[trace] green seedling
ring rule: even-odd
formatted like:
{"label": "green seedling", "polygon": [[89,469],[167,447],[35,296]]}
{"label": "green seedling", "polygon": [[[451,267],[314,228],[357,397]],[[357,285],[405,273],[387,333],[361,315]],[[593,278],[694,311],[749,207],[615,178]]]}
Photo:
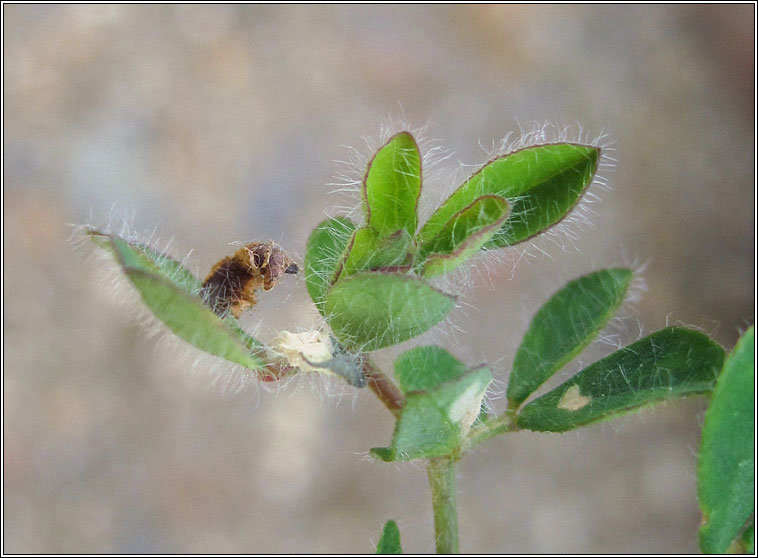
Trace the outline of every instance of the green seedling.
{"label": "green seedling", "polygon": [[[562,286],[536,313],[516,353],[507,383],[507,408],[500,414],[488,412],[483,404],[494,375],[484,363],[463,363],[450,351],[437,345],[414,346],[396,358],[393,375],[377,368],[371,353],[412,339],[436,327],[454,310],[459,292],[447,292],[437,281],[495,250],[505,250],[549,231],[577,206],[596,176],[603,153],[597,146],[565,142],[526,146],[496,157],[473,173],[421,224],[417,207],[422,196],[422,155],[412,133],[404,131],[389,138],[370,159],[361,185],[360,218],[334,217],[317,225],[308,239],[302,268],[308,293],[326,323],[323,329],[298,333],[282,332],[267,343],[254,338],[236,320],[242,310],[256,303],[250,288],[246,300],[237,300],[245,286],[225,284],[225,280],[261,278],[254,286],[268,285],[261,274],[267,263],[258,252],[222,260],[203,283],[179,262],[143,244],[90,228],[87,233],[95,244],[111,254],[148,309],[175,335],[201,351],[245,368],[253,378],[269,382],[297,374],[323,373],[339,376],[356,389],[370,388],[397,421],[391,440],[377,440],[370,454],[381,461],[420,461],[426,465],[432,494],[436,552],[458,553],[456,464],[465,454],[496,435],[518,431],[564,432],[638,410],[654,403],[687,396],[710,397],[698,462],[698,492],[704,520],[699,534],[703,552],[754,551],[754,339],[751,327],[730,354],[702,332],[666,327],[591,364],[560,385],[540,395],[540,387],[583,351],[611,321],[628,295],[635,273],[622,267],[593,271]],[[376,553],[401,553],[400,532],[395,521],[386,522]],[[294,273],[299,268],[282,254],[281,272]]]}

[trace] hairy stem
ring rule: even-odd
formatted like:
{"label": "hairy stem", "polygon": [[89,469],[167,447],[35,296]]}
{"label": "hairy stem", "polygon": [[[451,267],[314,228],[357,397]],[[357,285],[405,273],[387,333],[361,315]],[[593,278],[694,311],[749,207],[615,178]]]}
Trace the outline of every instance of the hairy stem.
{"label": "hairy stem", "polygon": [[392,381],[372,363],[368,356],[364,355],[363,360],[363,370],[364,376],[369,386],[383,404],[397,417],[404,404],[404,395]]}
{"label": "hairy stem", "polygon": [[436,550],[437,554],[452,554],[459,553],[456,485],[456,476],[455,461],[447,457],[440,457],[427,460],[427,469],[432,495]]}
{"label": "hairy stem", "polygon": [[515,423],[515,412],[509,409],[502,415],[489,419],[483,424],[471,430],[461,446],[461,453],[471,449],[480,443],[496,435],[508,432],[518,431],[518,427]]}

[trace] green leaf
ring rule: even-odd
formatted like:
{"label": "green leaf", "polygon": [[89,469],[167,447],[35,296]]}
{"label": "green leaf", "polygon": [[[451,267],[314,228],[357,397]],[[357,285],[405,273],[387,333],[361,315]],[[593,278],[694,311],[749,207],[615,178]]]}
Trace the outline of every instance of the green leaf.
{"label": "green leaf", "polygon": [[181,338],[201,350],[241,365],[252,370],[263,370],[264,362],[250,351],[246,345],[246,340],[237,335],[198,299],[159,276],[140,269],[124,268],[128,277],[140,293],[144,301],[158,319]]}
{"label": "green leaf", "polygon": [[370,449],[370,454],[376,458],[386,462],[390,462],[394,460],[395,453],[392,447],[376,447]]}
{"label": "green leaf", "polygon": [[202,351],[215,355],[253,370],[261,370],[265,367],[264,363],[253,351],[253,347],[260,347],[259,343],[233,325],[222,320],[205,305],[200,298],[185,289],[157,271],[149,259],[120,238],[111,236],[111,247],[125,274],[140,294],[144,302],[157,318],[179,337]]}
{"label": "green leaf", "polygon": [[325,316],[336,337],[346,345],[366,352],[396,344],[421,334],[440,322],[454,306],[456,298],[435,289],[420,279],[399,274],[380,272],[361,272],[338,282],[326,295]]}
{"label": "green leaf", "polygon": [[701,548],[704,553],[724,553],[743,528],[747,519],[754,510],[754,480],[755,476],[754,447],[755,434],[754,425],[755,410],[754,389],[755,382],[754,331],[752,326],[741,338],[726,361],[713,393],[713,397],[705,416],[698,467],[698,494],[704,521],[699,531]]}
{"label": "green leaf", "polygon": [[377,545],[376,554],[402,554],[400,539],[400,535],[398,527],[394,520],[390,520],[385,523],[381,537]]}
{"label": "green leaf", "polygon": [[401,132],[392,137],[374,156],[368,167],[363,186],[363,200],[368,224],[382,236],[390,235],[399,229],[406,229],[411,236],[415,233],[417,226],[417,203],[421,189],[421,157],[415,140],[409,132]]}
{"label": "green leaf", "polygon": [[394,366],[396,379],[401,390],[406,392],[429,390],[447,381],[453,380],[466,372],[466,366],[459,361],[444,349],[435,345],[415,347],[401,354],[395,361]]}
{"label": "green leaf", "polygon": [[422,392],[408,396],[401,415],[396,424],[390,448],[372,448],[370,452],[373,456],[388,462],[395,461],[407,461],[415,459],[428,458],[450,454],[458,447],[460,440],[460,428],[450,420],[444,410],[439,407],[433,398]]}
{"label": "green leaf", "polygon": [[317,307],[322,314],[327,291],[331,285],[336,271],[342,260],[355,226],[348,218],[333,218],[320,223],[313,231],[308,239],[304,264],[306,286],[309,294]]}
{"label": "green leaf", "polygon": [[124,245],[121,251],[124,256],[131,259],[135,265],[157,272],[179,286],[193,293],[198,293],[202,286],[200,281],[178,261],[163,253],[157,251],[142,243],[129,242],[117,236],[90,229],[86,233],[95,244],[115,255],[113,241]]}
{"label": "green leaf", "polygon": [[754,535],[755,526],[753,521],[744,531],[740,538],[740,542],[745,554],[755,554]]}
{"label": "green leaf", "polygon": [[412,240],[407,230],[401,229],[388,236],[382,236],[376,231],[369,227],[362,227],[355,231],[351,240],[349,252],[339,275],[339,280],[358,271],[385,268],[400,268],[406,265],[411,247]]}
{"label": "green leaf", "polygon": [[266,346],[258,340],[251,336],[238,325],[238,322],[233,316],[229,315],[222,319],[227,327],[228,327],[238,336],[245,348],[254,353],[258,352],[259,353],[266,350]]}
{"label": "green leaf", "polygon": [[713,387],[724,360],[724,350],[703,333],[681,328],[666,328],[626,347],[591,365],[557,388],[527,404],[516,418],[519,428],[540,431],[561,432],[635,410],[654,402],[681,396],[708,393]]}
{"label": "green leaf", "polygon": [[494,195],[506,198],[511,210],[508,218],[499,232],[484,247],[501,247],[515,244],[536,235],[559,221],[572,209],[588,186],[597,169],[600,148],[575,144],[562,143],[530,147],[496,158],[473,175],[450,196],[427,221],[419,233],[419,239],[422,245],[434,238],[452,217],[483,195]]}
{"label": "green leaf", "polygon": [[502,197],[487,195],[476,199],[471,204],[454,215],[450,219],[433,238],[421,246],[419,256],[423,264],[423,275],[428,277],[440,275],[451,271],[461,265],[478,252],[483,245],[500,229],[508,216],[508,203]]}
{"label": "green leaf", "polygon": [[483,366],[469,371],[458,377],[427,391],[414,391],[406,394],[406,401],[396,424],[391,446],[387,448],[374,448],[370,451],[374,456],[385,461],[423,459],[449,455],[457,449],[462,438],[479,415],[482,400],[492,377],[491,371]]}
{"label": "green leaf", "polygon": [[515,357],[513,368],[509,380],[507,395],[512,407],[516,407],[557,371],[582,351],[615,313],[623,300],[634,273],[624,267],[595,272],[571,281],[549,299],[535,315]]}

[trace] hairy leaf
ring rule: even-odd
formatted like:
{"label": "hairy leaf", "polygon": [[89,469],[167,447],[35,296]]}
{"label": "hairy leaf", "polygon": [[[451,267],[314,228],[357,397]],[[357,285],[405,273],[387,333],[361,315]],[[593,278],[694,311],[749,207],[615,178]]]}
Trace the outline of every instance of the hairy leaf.
{"label": "hairy leaf", "polygon": [[712,400],[705,416],[698,467],[698,494],[704,521],[700,529],[700,545],[703,553],[724,553],[743,528],[747,519],[754,510],[754,481],[755,477],[754,448],[755,435],[754,424],[755,410],[754,389],[755,383],[754,330],[752,326],[741,338],[727,359],[715,387]]}
{"label": "hairy leaf", "polygon": [[313,230],[307,242],[305,259],[304,263],[306,287],[311,298],[319,310],[323,314],[326,294],[333,281],[336,271],[342,260],[355,226],[348,218],[333,218],[322,222]]}
{"label": "hairy leaf", "polygon": [[458,267],[478,252],[483,245],[498,231],[507,218],[508,206],[506,200],[498,196],[488,195],[476,199],[468,206],[451,217],[438,233],[420,248],[419,260],[423,262],[423,275],[429,277],[444,274]]}
{"label": "hairy leaf", "polygon": [[421,334],[440,322],[454,306],[455,298],[433,288],[421,279],[393,273],[377,272],[360,272],[338,282],[326,295],[325,316],[336,337],[347,346],[365,351],[370,351],[396,344]]}
{"label": "hairy leaf", "polygon": [[614,314],[623,300],[633,276],[632,270],[617,268],[598,271],[571,281],[556,293],[550,299],[536,314],[516,354],[508,386],[507,396],[512,405],[521,403],[557,371],[582,351]]}
{"label": "hairy leaf", "polygon": [[377,151],[369,165],[364,181],[363,190],[364,209],[367,215],[367,223],[382,236],[390,235],[399,229],[406,229],[411,236],[415,233],[417,226],[417,203],[421,189],[421,160],[419,150],[414,138],[409,132],[401,132],[392,137],[386,144]]}
{"label": "hairy leaf", "polygon": [[388,236],[382,236],[371,227],[361,227],[354,232],[349,251],[339,277],[341,279],[358,271],[382,268],[401,268],[407,263],[412,242],[410,235],[405,229],[401,229]]}
{"label": "hairy leaf", "polygon": [[447,381],[453,380],[466,372],[466,366],[459,361],[444,349],[435,345],[421,346],[410,349],[399,356],[394,362],[395,376],[401,389],[405,392],[429,390]]}
{"label": "hairy leaf", "polygon": [[635,410],[657,401],[683,396],[709,392],[714,386],[724,359],[724,350],[704,334],[683,328],[666,328],[626,347],[591,365],[557,388],[527,404],[518,415],[517,423],[520,428],[541,431],[561,432]]}
{"label": "hairy leaf", "polygon": [[419,233],[419,241],[423,244],[434,238],[452,217],[483,195],[495,195],[505,198],[510,206],[510,214],[500,230],[485,246],[494,248],[516,244],[538,234],[559,221],[573,208],[590,183],[596,171],[599,158],[599,148],[575,144],[564,143],[529,147],[497,158],[487,164],[474,174],[445,201],[423,226]]}
{"label": "hairy leaf", "polygon": [[91,229],[86,233],[95,244],[115,255],[113,242],[123,243],[129,248],[122,253],[127,257],[132,257],[139,261],[139,266],[144,266],[148,269],[158,272],[174,283],[188,291],[195,293],[199,292],[201,288],[201,282],[177,260],[142,243],[130,242],[112,234],[104,233]]}
{"label": "hairy leaf", "polygon": [[197,296],[190,292],[161,273],[143,251],[134,247],[118,237],[112,236],[110,240],[112,250],[127,277],[140,294],[144,302],[157,318],[179,337],[203,351],[241,365],[252,370],[263,370],[264,362],[253,351],[261,346],[258,342],[231,323],[221,319]]}
{"label": "hairy leaf", "polygon": [[486,367],[481,367],[469,371],[428,391],[414,391],[406,394],[406,401],[396,425],[390,448],[375,448],[370,451],[374,456],[385,461],[423,459],[449,455],[458,447],[462,438],[479,415],[482,400],[492,377],[491,371]]}

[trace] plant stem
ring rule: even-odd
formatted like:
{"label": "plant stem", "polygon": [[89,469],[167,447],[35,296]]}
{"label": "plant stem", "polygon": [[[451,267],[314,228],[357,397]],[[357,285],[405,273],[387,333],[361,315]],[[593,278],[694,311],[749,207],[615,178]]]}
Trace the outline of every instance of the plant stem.
{"label": "plant stem", "polygon": [[496,435],[508,432],[518,431],[518,426],[515,425],[515,413],[509,410],[502,415],[489,419],[482,425],[472,429],[464,441],[461,447],[462,453],[471,449],[480,443]]}
{"label": "plant stem", "polygon": [[427,469],[432,495],[436,550],[437,554],[454,554],[459,553],[455,461],[447,457],[440,457],[427,460]]}
{"label": "plant stem", "polygon": [[383,404],[397,417],[404,404],[404,395],[392,381],[372,363],[368,356],[364,354],[363,361],[363,368],[364,376],[369,386]]}

